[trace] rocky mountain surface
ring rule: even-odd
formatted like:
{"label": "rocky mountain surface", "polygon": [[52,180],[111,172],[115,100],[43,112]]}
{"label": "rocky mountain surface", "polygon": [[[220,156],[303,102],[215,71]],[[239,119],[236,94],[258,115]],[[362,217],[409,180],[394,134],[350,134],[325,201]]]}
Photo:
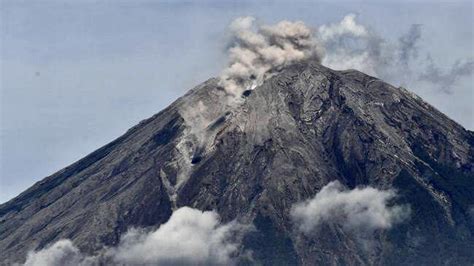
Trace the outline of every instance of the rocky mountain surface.
{"label": "rocky mountain surface", "polygon": [[[224,222],[238,218],[254,225],[256,230],[243,237],[242,250],[252,251],[252,260],[240,259],[239,264],[284,265],[416,265],[472,265],[474,259],[474,134],[453,121],[412,93],[357,71],[334,71],[308,60],[284,68],[253,90],[246,91],[236,108],[220,104],[224,92],[216,79],[211,79],[198,86],[164,110],[134,127],[117,139],[73,164],[39,182],[15,198],[0,206],[0,263],[24,262],[27,251],[42,248],[60,239],[70,239],[85,253],[92,254],[103,247],[117,245],[122,234],[132,227],[156,228],[168,220],[173,210],[182,206],[188,206],[202,210],[216,210]],[[369,241],[361,241],[361,236],[334,224],[323,224],[323,230],[309,236],[295,232],[290,213],[293,204],[311,198],[333,179],[350,188],[365,186],[397,190],[396,204],[408,204],[411,209],[409,220],[391,228],[372,232]],[[200,115],[199,106],[206,108],[205,115]],[[200,128],[191,124],[209,122]]]}

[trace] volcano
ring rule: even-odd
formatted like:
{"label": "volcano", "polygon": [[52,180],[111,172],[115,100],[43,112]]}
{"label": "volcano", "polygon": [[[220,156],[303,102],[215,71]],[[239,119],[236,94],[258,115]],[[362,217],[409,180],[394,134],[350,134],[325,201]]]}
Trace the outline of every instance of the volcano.
{"label": "volcano", "polygon": [[[120,137],[75,163],[40,181],[18,196],[0,206],[0,261],[6,265],[25,262],[28,251],[43,249],[62,239],[70,239],[83,254],[94,255],[106,246],[115,247],[130,228],[158,228],[169,220],[175,210],[185,206],[204,211],[216,211],[223,223],[238,220],[254,227],[242,237],[232,263],[247,265],[472,265],[474,259],[474,133],[467,130],[406,89],[398,88],[355,70],[333,71],[312,60],[305,60],[281,68],[261,84],[238,96],[238,104],[221,104],[226,92],[215,78],[206,81],[151,118],[144,120]],[[409,206],[409,212],[403,220],[393,226],[364,230],[349,229],[345,224],[323,220],[314,232],[305,234],[297,230],[292,213],[295,205],[313,198],[328,184],[335,181],[349,191],[369,187],[382,191],[394,191],[397,195],[390,201],[391,206]]]}

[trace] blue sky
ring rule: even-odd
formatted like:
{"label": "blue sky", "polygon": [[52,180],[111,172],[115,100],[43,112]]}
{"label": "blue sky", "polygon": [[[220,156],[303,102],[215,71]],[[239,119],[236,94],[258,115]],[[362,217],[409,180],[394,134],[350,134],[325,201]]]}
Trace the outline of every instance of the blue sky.
{"label": "blue sky", "polygon": [[[190,1],[186,2],[132,1],[1,1],[0,105],[0,202],[6,201],[41,179],[70,164],[119,136],[136,123],[158,112],[193,86],[213,76],[217,76],[226,63],[225,51],[228,25],[236,17],[250,15],[266,23],[274,23],[283,19],[303,21],[310,26],[339,22],[347,13],[355,13],[359,22],[375,31],[388,40],[396,40],[413,24],[422,24],[423,36],[420,42],[420,53],[429,52],[438,65],[451,65],[458,59],[472,58],[474,54],[473,3],[454,1],[356,1],[307,2],[291,1],[245,2],[241,1]],[[428,88],[409,88],[470,130],[474,129],[473,112],[473,75],[459,81],[452,93],[448,94]]]}

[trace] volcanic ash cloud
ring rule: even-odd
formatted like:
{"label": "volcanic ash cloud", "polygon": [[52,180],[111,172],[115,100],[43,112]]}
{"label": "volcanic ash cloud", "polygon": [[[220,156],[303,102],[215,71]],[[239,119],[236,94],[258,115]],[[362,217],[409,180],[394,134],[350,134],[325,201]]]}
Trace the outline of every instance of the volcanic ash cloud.
{"label": "volcanic ash cloud", "polygon": [[229,46],[229,64],[227,68],[223,70],[220,76],[220,85],[224,87],[227,93],[232,96],[240,96],[243,91],[254,88],[261,83],[275,70],[281,67],[296,61],[312,57],[319,61],[322,54],[322,48],[313,34],[312,30],[300,21],[293,22],[284,20],[274,25],[261,25],[255,23],[255,18],[251,17],[241,17],[236,19],[231,23],[230,28],[232,36],[232,40]]}

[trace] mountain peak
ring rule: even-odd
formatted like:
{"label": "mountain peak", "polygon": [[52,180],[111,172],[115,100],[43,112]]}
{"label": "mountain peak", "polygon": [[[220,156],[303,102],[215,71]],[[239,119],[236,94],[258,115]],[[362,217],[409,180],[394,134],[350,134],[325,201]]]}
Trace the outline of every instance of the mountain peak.
{"label": "mountain peak", "polygon": [[[177,208],[188,206],[202,210],[216,210],[224,223],[237,219],[246,224],[253,224],[256,231],[243,238],[241,251],[237,256],[251,252],[253,262],[265,264],[314,264],[325,262],[375,264],[452,263],[473,260],[470,250],[474,243],[474,226],[472,214],[474,166],[474,135],[410,92],[354,70],[334,71],[312,60],[306,60],[278,69],[262,83],[244,90],[243,94],[230,96],[220,85],[218,79],[210,79],[190,91],[167,108],[131,129],[124,135],[72,165],[42,180],[16,198],[0,206],[0,260],[7,262],[23,261],[28,250],[43,248],[61,239],[71,239],[85,254],[95,254],[105,246],[116,246],[125,232],[134,227],[156,228],[165,223]],[[368,250],[360,245],[361,236],[336,224],[328,224],[323,231],[309,237],[296,231],[290,212],[294,205],[311,198],[333,180],[350,189],[369,186],[379,189],[392,189],[397,192],[396,203],[410,205],[411,213],[409,220],[393,228],[371,232],[370,243],[374,248]]]}

